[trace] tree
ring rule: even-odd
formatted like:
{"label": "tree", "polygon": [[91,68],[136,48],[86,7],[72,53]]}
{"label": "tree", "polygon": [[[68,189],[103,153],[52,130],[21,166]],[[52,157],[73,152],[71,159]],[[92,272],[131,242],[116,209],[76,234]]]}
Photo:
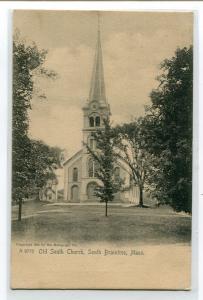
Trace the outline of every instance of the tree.
{"label": "tree", "polygon": [[161,203],[168,203],[177,211],[191,212],[192,186],[192,110],[193,88],[193,54],[192,47],[177,49],[173,58],[164,60],[161,65],[162,75],[158,77],[159,86],[151,92],[151,98],[152,104],[148,107],[145,119],[144,135],[148,151],[157,157],[155,167],[157,171],[155,175],[152,179],[156,185],[157,197]]}
{"label": "tree", "polygon": [[[57,75],[52,71],[47,70],[43,66],[46,58],[47,50],[39,50],[35,44],[30,45],[26,45],[26,42],[20,39],[19,33],[15,33],[13,45],[13,111],[12,126],[13,130],[12,135],[12,197],[19,205],[19,220],[21,219],[22,201],[28,194],[32,186],[33,181],[32,181],[30,172],[31,146],[31,142],[28,136],[29,123],[28,112],[32,107],[31,102],[33,95],[37,93],[37,88],[35,82],[36,77],[44,76],[49,78],[53,78]],[[46,96],[38,94],[39,97],[43,98]]]}
{"label": "tree", "polygon": [[138,186],[139,190],[139,202],[138,207],[146,207],[144,204],[144,199],[143,194],[147,179],[151,169],[151,164],[152,156],[148,153],[143,137],[143,129],[142,131],[143,123],[143,118],[138,118],[133,122],[124,124],[120,126],[115,127],[114,132],[118,136],[117,141],[117,157],[125,162],[129,166],[130,170],[130,174],[134,185]]}
{"label": "tree", "polygon": [[30,181],[32,184],[32,190],[34,190],[36,195],[39,200],[39,195],[43,188],[45,188],[48,181],[50,180],[53,182],[57,182],[57,178],[55,173],[56,169],[60,168],[61,167],[61,163],[60,159],[61,155],[61,149],[57,147],[51,147],[45,144],[43,141],[31,140],[31,145],[30,150],[31,150],[29,158],[30,158],[29,163],[30,161],[30,170],[29,168],[28,173],[30,176]]}
{"label": "tree", "polygon": [[96,189],[95,194],[97,196],[101,199],[101,202],[105,202],[105,216],[109,215],[108,214],[108,202],[113,201],[115,192],[118,192],[122,183],[114,178],[114,165],[116,161],[116,156],[114,152],[114,147],[116,143],[115,136],[111,127],[109,118],[103,119],[104,127],[105,128],[96,130],[92,135],[95,141],[96,145],[96,150],[91,149],[87,144],[86,146],[96,165],[97,165],[97,169],[96,173],[97,177],[101,182]]}

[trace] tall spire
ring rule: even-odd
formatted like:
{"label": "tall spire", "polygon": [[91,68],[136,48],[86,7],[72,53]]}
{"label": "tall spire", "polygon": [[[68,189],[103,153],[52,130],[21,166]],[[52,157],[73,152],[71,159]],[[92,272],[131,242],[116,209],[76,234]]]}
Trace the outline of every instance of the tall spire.
{"label": "tall spire", "polygon": [[104,80],[103,62],[102,53],[101,43],[100,34],[100,16],[98,12],[98,19],[97,40],[95,56],[93,69],[92,74],[90,90],[89,95],[89,102],[94,101],[96,101],[102,103],[106,103],[105,85]]}

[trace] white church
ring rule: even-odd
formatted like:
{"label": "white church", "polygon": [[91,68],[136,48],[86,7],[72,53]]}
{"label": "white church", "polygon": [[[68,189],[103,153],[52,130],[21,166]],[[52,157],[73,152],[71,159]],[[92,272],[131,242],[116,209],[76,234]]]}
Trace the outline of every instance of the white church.
{"label": "white church", "polygon": [[[100,28],[98,28],[98,32],[95,56],[94,64],[92,74],[89,96],[83,108],[83,130],[82,128],[83,137],[82,146],[80,150],[64,162],[64,201],[73,203],[92,202],[98,202],[101,200],[95,196],[95,188],[102,183],[100,181],[96,176],[96,166],[85,145],[88,144],[90,148],[94,150],[96,147],[92,133],[99,128],[102,129],[102,120],[106,117],[111,115],[110,107],[106,97],[104,77],[102,51],[100,33]],[[131,185],[129,168],[123,160],[118,160],[113,171],[115,177],[120,178],[124,180],[124,190],[115,194],[114,202],[133,203],[138,204],[139,192],[137,188]]]}

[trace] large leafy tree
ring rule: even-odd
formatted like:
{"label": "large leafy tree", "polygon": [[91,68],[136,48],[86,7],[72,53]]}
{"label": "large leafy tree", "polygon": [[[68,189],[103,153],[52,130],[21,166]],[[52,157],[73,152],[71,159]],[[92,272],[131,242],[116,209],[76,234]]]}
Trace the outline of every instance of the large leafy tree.
{"label": "large leafy tree", "polygon": [[105,202],[105,216],[109,215],[108,214],[108,202],[113,201],[115,192],[118,192],[122,185],[122,180],[117,180],[114,175],[114,166],[116,162],[117,158],[114,151],[114,148],[116,144],[116,138],[113,130],[112,130],[109,118],[104,118],[103,123],[104,125],[102,129],[97,129],[92,135],[95,141],[96,149],[90,148],[88,144],[86,146],[95,163],[97,167],[96,176],[101,182],[98,186],[95,191],[95,195],[100,198],[102,202]]}
{"label": "large leafy tree", "polygon": [[49,180],[54,182],[58,181],[55,174],[55,170],[59,168],[60,168],[61,164],[60,159],[61,153],[61,149],[57,147],[51,147],[45,144],[43,141],[31,140],[30,143],[30,149],[29,164],[30,168],[29,169],[28,174],[30,174],[30,182],[32,186],[32,191],[34,191],[36,195],[36,196],[40,197],[39,194],[44,187],[46,187],[46,185]]}
{"label": "large leafy tree", "polygon": [[150,172],[152,171],[153,167],[151,163],[153,156],[147,151],[145,141],[143,137],[143,130],[142,130],[144,122],[144,118],[138,118],[132,122],[117,126],[114,129],[115,134],[117,137],[116,153],[117,157],[125,162],[128,166],[130,171],[131,179],[131,188],[133,184],[139,188],[139,202],[138,207],[145,207],[144,202],[144,190],[147,186],[147,181],[149,177]]}
{"label": "large leafy tree", "polygon": [[[39,50],[35,44],[29,45],[19,37],[19,32],[14,36],[13,49],[13,111],[12,126],[13,130],[12,135],[12,193],[13,199],[19,203],[19,219],[21,219],[22,199],[27,197],[33,186],[33,178],[36,174],[32,172],[33,162],[33,156],[34,143],[30,140],[28,135],[29,125],[28,111],[33,107],[31,101],[34,94],[36,94],[38,90],[35,83],[35,78],[37,77],[44,76],[49,78],[53,78],[57,75],[52,71],[47,70],[43,66],[46,58],[47,50]],[[38,91],[38,96],[44,98],[44,95],[40,95]],[[35,156],[35,160],[39,157]]]}
{"label": "large leafy tree", "polygon": [[177,49],[174,56],[170,59],[165,59],[161,65],[162,74],[158,79],[159,83],[158,88],[151,91],[151,100],[152,104],[147,108],[147,114],[145,118],[145,125],[143,128],[143,136],[147,145],[147,150],[157,157],[156,163],[154,166],[156,170],[155,175],[152,179],[155,188],[154,192],[160,202],[168,203],[177,211],[191,212],[192,172],[192,110],[193,88],[193,54],[192,47]]}

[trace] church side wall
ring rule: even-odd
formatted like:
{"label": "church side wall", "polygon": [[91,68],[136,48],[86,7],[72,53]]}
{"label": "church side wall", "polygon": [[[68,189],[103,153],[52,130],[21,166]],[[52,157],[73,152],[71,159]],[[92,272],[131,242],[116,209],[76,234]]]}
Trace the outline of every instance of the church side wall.
{"label": "church side wall", "polygon": [[120,169],[120,178],[124,180],[124,184],[123,185],[124,191],[119,192],[119,193],[117,196],[118,199],[123,203],[129,203],[138,204],[139,200],[139,192],[138,188],[134,186],[130,187],[130,171],[128,166],[122,162],[121,164],[120,160],[118,164],[115,164],[115,167],[119,167]]}

